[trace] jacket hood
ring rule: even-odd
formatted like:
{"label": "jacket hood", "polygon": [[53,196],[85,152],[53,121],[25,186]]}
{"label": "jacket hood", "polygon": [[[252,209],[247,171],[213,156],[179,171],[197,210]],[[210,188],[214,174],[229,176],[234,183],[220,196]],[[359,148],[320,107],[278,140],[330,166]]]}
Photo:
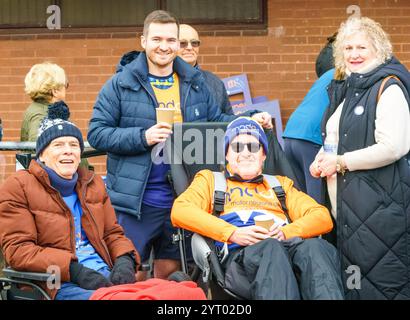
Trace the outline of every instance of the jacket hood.
{"label": "jacket hood", "polygon": [[137,58],[141,51],[135,51],[135,50],[127,53],[122,56],[118,64],[117,65],[116,71],[117,73],[123,70],[123,68]]}
{"label": "jacket hood", "polygon": [[[117,67],[117,73],[121,73],[120,79],[123,84],[128,87],[135,87],[136,83],[135,77],[144,81],[148,81],[148,73],[149,73],[146,54],[145,55],[145,51],[131,51],[122,56]],[[177,56],[173,62],[173,71],[177,73],[182,83],[183,82],[192,82],[193,84],[197,84],[201,81],[203,81],[203,77],[201,73],[198,69],[194,68]]]}

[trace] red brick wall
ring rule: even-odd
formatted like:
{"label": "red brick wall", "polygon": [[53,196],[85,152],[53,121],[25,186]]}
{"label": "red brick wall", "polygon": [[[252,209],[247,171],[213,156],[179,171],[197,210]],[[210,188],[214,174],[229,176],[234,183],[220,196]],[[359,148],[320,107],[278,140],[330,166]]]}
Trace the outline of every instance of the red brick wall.
{"label": "red brick wall", "polygon": [[[224,77],[240,73],[248,73],[252,96],[264,95],[271,99],[279,99],[284,123],[303,97],[316,78],[314,64],[317,55],[326,40],[349,15],[346,10],[354,1],[336,0],[286,0],[268,0],[268,30],[251,31],[228,26],[218,29],[199,26],[202,41],[200,62],[202,67]],[[60,32],[43,30],[34,34],[32,30],[0,30],[0,116],[3,120],[4,134],[3,141],[18,141],[22,115],[30,102],[29,98],[24,94],[24,77],[31,65],[48,59],[59,64],[66,70],[69,77],[70,85],[66,101],[70,107],[72,118],[80,127],[85,136],[94,101],[100,88],[115,70],[115,66],[122,54],[132,49],[140,49],[139,41],[131,30],[97,30],[77,32],[64,30]],[[368,16],[378,21],[391,36],[395,53],[400,60],[410,67],[410,0],[359,0],[354,4],[359,5],[362,15]],[[14,152],[0,152],[0,183],[14,168]],[[99,173],[105,172],[104,157],[91,160]]]}

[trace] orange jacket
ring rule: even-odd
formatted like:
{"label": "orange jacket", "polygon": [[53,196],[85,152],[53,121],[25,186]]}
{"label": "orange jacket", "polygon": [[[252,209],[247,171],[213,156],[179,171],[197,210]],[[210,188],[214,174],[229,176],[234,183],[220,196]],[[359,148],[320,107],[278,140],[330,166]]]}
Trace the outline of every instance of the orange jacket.
{"label": "orange jacket", "polygon": [[[19,171],[7,179],[0,188],[0,242],[7,264],[16,270],[38,272],[46,272],[49,266],[56,265],[61,269],[61,282],[70,281],[69,266],[71,260],[77,260],[75,249],[74,221],[70,210],[65,203],[60,193],[51,186],[47,173],[34,159],[30,165],[29,170]],[[91,171],[84,169],[78,169],[79,176],[76,189],[83,211],[81,224],[91,244],[108,266],[112,267],[117,257],[129,252],[134,252],[138,265],[139,257],[132,242],[124,236],[123,228],[117,223],[115,213],[105,190],[104,182]],[[45,288],[54,299],[56,291]]]}
{"label": "orange jacket", "polygon": [[[171,214],[171,220],[174,225],[200,234],[222,242],[227,242],[230,237],[237,227],[217,217],[212,215],[213,208],[214,178],[212,172],[208,170],[198,172],[189,188],[175,200]],[[332,231],[333,225],[329,211],[309,196],[293,187],[293,181],[286,177],[276,175],[286,194],[286,203],[290,217],[293,222],[281,228],[287,239],[297,236],[304,238],[314,237]],[[227,199],[221,216],[235,210],[248,209],[257,209],[269,211],[282,220],[286,220],[278,199],[265,180],[263,184],[247,183],[227,180]],[[244,191],[239,195],[237,191],[240,187]]]}

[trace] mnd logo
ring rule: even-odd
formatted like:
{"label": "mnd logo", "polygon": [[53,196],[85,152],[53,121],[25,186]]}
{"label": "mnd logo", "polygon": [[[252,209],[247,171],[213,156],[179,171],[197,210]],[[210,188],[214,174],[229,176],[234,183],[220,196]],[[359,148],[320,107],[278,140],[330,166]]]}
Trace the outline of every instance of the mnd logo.
{"label": "mnd logo", "polygon": [[224,146],[224,129],[207,129],[203,131],[195,128],[188,129],[183,132],[181,126],[174,126],[173,135],[164,143],[155,145],[151,152],[151,159],[154,164],[180,164],[185,163],[190,165],[193,164],[208,164],[213,165],[225,163]]}

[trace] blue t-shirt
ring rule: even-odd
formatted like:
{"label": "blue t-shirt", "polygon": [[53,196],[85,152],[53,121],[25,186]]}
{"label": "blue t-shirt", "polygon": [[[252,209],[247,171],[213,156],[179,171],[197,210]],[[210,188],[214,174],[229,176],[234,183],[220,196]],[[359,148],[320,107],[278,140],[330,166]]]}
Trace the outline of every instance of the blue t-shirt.
{"label": "blue t-shirt", "polygon": [[283,136],[285,138],[289,138],[306,140],[322,146],[321,126],[321,122],[324,112],[329,105],[329,100],[327,90],[327,88],[334,76],[335,69],[331,69],[322,75],[313,85],[301,103],[291,115],[287,123]]}
{"label": "blue t-shirt", "polygon": [[78,259],[78,262],[91,269],[101,272],[109,270],[109,267],[95,250],[89,241],[87,236],[84,231],[81,225],[82,208],[80,202],[76,193],[75,192],[69,196],[62,197],[69,208],[72,214],[74,219],[75,233],[75,239],[76,255]]}

